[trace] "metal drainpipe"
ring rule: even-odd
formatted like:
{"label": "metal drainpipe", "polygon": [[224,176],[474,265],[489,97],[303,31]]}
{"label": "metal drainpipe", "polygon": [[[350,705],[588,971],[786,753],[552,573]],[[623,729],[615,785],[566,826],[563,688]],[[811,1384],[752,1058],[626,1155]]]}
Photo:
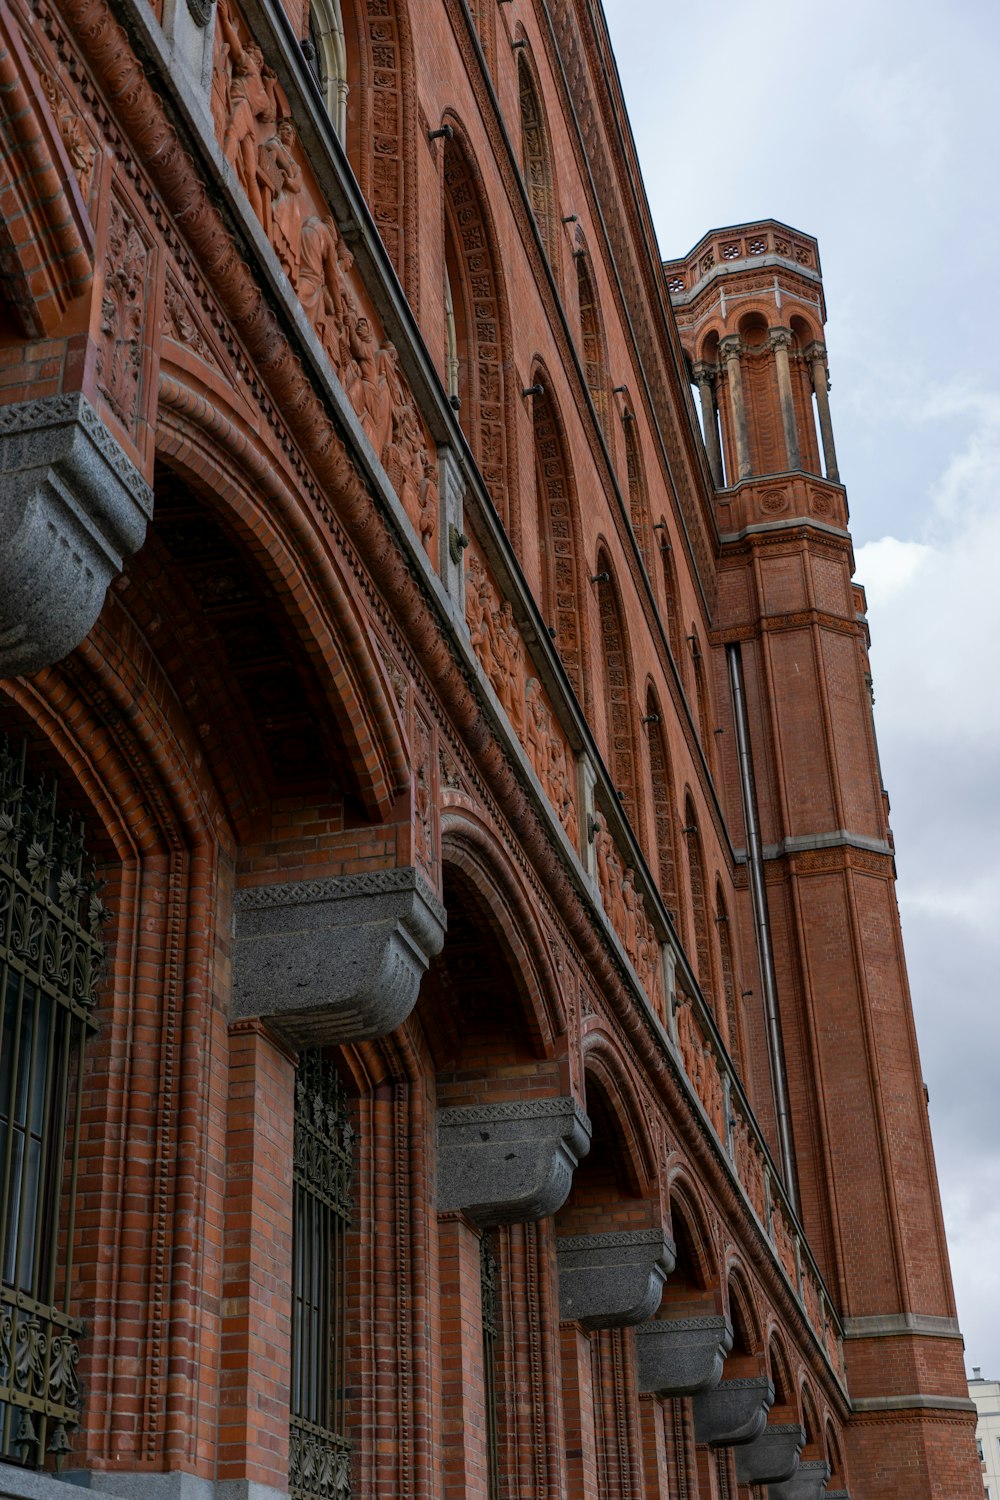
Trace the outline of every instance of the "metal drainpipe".
{"label": "metal drainpipe", "polygon": [[740,781],[746,826],[749,881],[765,1010],[767,1037],[784,1184],[793,1208],[798,1213],[786,1078],[766,896],[751,754],[743,686],[740,648],[736,643],[726,647],[733,704],[739,762]]}

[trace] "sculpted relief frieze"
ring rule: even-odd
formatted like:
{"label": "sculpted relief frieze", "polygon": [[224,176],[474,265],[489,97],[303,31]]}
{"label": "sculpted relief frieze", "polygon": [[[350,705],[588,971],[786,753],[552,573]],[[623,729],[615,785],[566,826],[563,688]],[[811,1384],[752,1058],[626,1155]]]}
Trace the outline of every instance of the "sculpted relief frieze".
{"label": "sculpted relief frieze", "polygon": [[630,959],[641,983],[661,1020],[665,1020],[665,998],[660,943],[644,905],[644,894],[636,888],[634,869],[625,865],[604,814],[598,811],[593,814],[592,821],[597,879],[604,908]]}
{"label": "sculpted relief frieze", "polygon": [[431,556],[438,511],[438,475],[434,449],[403,376],[396,349],[385,336],[359,278],[353,274],[353,258],[308,163],[291,116],[289,104],[274,73],[230,0],[220,0],[217,11],[212,99],[213,118],[221,148],[267,238],[413,526]]}

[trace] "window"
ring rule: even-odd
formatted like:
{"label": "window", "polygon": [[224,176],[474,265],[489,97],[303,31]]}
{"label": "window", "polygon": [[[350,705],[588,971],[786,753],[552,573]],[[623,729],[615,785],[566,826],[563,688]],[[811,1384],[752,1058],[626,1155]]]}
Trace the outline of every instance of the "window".
{"label": "window", "polygon": [[40,1468],[50,1455],[61,1465],[79,1416],[79,1389],[76,1372],[82,1326],[70,1314],[75,1197],[82,1088],[82,1055],[104,961],[100,929],[105,913],[93,874],[85,872],[83,829],[77,822],[57,818],[56,789],[27,778],[24,751],[18,756],[0,739],[0,1459]]}
{"label": "window", "polygon": [[291,1500],[349,1500],[351,1492],[350,1450],[345,1431],[345,1235],[350,1222],[353,1131],[349,1122],[343,1089],[334,1065],[319,1051],[303,1052],[296,1074],[295,1089],[291,1404],[289,1478]]}
{"label": "window", "polygon": [[340,140],[346,142],[347,103],[349,93],[347,51],[339,0],[313,0],[309,13],[308,43],[303,49],[320,86],[329,113]]}

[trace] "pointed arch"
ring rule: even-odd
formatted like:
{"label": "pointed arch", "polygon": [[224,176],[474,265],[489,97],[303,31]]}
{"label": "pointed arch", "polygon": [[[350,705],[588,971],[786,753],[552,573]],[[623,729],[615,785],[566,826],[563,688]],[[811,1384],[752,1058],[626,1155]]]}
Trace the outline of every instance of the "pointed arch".
{"label": "pointed arch", "polygon": [[[687,1270],[695,1290],[714,1295],[721,1295],[721,1279],[718,1258],[709,1220],[696,1185],[687,1175],[683,1168],[677,1168],[670,1174],[669,1199],[672,1230],[675,1241],[684,1244],[688,1261]],[[669,1280],[667,1287],[668,1300],[671,1292],[671,1285]],[[675,1284],[673,1292],[680,1289]]]}
{"label": "pointed arch", "polygon": [[702,991],[713,1012],[717,1017],[714,977],[714,971],[703,848],[692,798],[688,795],[685,802],[685,835],[695,944],[696,969]]}
{"label": "pointed arch", "polygon": [[496,43],[495,16],[496,5],[494,0],[468,0],[469,11],[475,31],[480,43],[488,68],[492,71],[495,66]]}
{"label": "pointed arch", "polygon": [[598,552],[596,568],[601,650],[602,686],[607,724],[607,754],[609,769],[623,808],[636,834],[641,835],[641,811],[636,770],[636,731],[632,668],[618,589],[608,553],[603,548]]}
{"label": "pointed arch", "polygon": [[769,1372],[775,1394],[774,1399],[774,1408],[784,1408],[798,1416],[796,1391],[791,1374],[791,1369],[786,1348],[776,1329],[771,1329],[768,1339],[767,1353]]}
{"label": "pointed arch", "polygon": [[710,697],[698,632],[696,625],[692,622],[689,637],[690,651],[695,683],[695,691],[698,726],[702,749],[711,770],[714,768],[714,738]]}
{"label": "pointed arch", "polygon": [[763,1335],[759,1311],[749,1280],[740,1262],[731,1259],[727,1267],[726,1284],[730,1319],[733,1329],[734,1337],[732,1353],[727,1360],[726,1375],[742,1373],[740,1366],[752,1366],[755,1370],[757,1357],[762,1353]]}
{"label": "pointed arch", "polygon": [[536,367],[531,383],[543,385],[542,394],[533,398],[532,411],[541,561],[541,602],[546,621],[555,634],[555,643],[569,680],[581,704],[586,708],[584,661],[585,647],[584,626],[579,605],[581,594],[578,527],[575,490],[566,457],[564,431],[543,370]]}
{"label": "pointed arch", "polygon": [[683,924],[682,892],[678,859],[673,781],[661,707],[651,684],[647,689],[646,710],[647,743],[652,793],[652,804],[660,891],[677,930],[681,932]]}
{"label": "pointed arch", "polygon": [[456,385],[453,394],[459,398],[459,417],[495,507],[505,525],[513,531],[510,498],[510,455],[513,450],[513,433],[503,351],[511,345],[509,314],[497,255],[494,225],[486,203],[481,176],[460,123],[451,116],[452,138],[444,143],[445,230],[445,293],[452,309]]}
{"label": "pointed arch", "polygon": [[585,1083],[589,1099],[592,1086],[601,1095],[615,1136],[616,1147],[622,1159],[631,1190],[638,1197],[646,1197],[657,1193],[657,1154],[649,1133],[649,1128],[636,1094],[629,1067],[609,1033],[598,1029],[587,1034],[583,1046]]}
{"label": "pointed arch", "polygon": [[645,473],[636,431],[636,423],[629,404],[623,422],[630,515],[632,529],[648,573],[651,567],[653,550]]}
{"label": "pointed arch", "polygon": [[586,382],[606,441],[611,443],[609,381],[607,375],[607,351],[602,317],[597,297],[589,255],[578,230],[578,241],[574,252],[582,342],[582,355]]}
{"label": "pointed arch", "polygon": [[551,267],[557,274],[559,255],[558,214],[550,138],[533,61],[527,49],[518,51],[518,76],[521,132],[521,157],[524,182],[539,231]]}
{"label": "pointed arch", "polygon": [[727,1034],[726,1038],[729,1054],[741,1078],[745,1078],[744,1070],[745,1044],[741,1014],[741,1000],[738,996],[730,921],[721,885],[718,881],[716,887],[716,911],[715,918],[720,950],[720,974]]}

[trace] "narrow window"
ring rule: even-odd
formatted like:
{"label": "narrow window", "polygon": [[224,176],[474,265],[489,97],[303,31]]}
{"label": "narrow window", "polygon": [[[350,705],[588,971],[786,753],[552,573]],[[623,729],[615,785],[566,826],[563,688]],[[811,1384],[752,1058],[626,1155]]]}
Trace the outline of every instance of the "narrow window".
{"label": "narrow window", "polygon": [[347,122],[347,103],[349,91],[347,49],[344,28],[339,0],[313,0],[309,12],[308,37],[302,48],[319,85],[338,136],[342,142],[346,142]]}
{"label": "narrow window", "polygon": [[582,352],[586,382],[605,438],[610,441],[609,406],[606,353],[603,327],[586,252],[578,247],[576,254],[579,305],[583,343]]}
{"label": "narrow window", "polygon": [[518,73],[521,128],[522,166],[525,185],[531,206],[550,263],[555,269],[557,260],[557,244],[555,197],[548,134],[537,88],[530,64],[522,51],[518,58]]}
{"label": "narrow window", "polygon": [[24,753],[16,757],[0,740],[0,1282],[0,1459],[30,1467],[43,1467],[49,1454],[60,1468],[79,1418],[79,1390],[76,1371],[82,1325],[71,1316],[70,1304],[84,1049],[103,965],[100,927],[105,915],[93,875],[85,872],[82,827],[57,818],[56,791],[26,777]]}
{"label": "narrow window", "polygon": [[334,1065],[318,1051],[303,1052],[295,1079],[291,1410],[289,1470],[290,1496],[295,1500],[347,1500],[351,1492],[350,1448],[346,1436],[345,1390],[346,1374],[344,1247],[351,1214],[352,1154],[353,1136],[341,1083]]}

